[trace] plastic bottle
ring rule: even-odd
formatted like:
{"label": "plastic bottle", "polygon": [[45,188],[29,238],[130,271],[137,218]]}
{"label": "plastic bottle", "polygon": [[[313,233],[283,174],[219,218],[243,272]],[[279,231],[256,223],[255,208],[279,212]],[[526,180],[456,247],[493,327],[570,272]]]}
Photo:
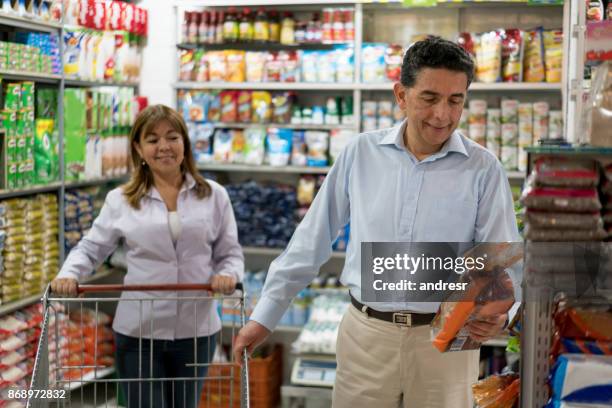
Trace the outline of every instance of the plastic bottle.
{"label": "plastic bottle", "polygon": [[341,42],[345,41],[345,32],[343,18],[343,13],[341,9],[335,9],[333,14],[332,33],[332,38],[334,42]]}
{"label": "plastic bottle", "polygon": [[279,21],[279,16],[277,10],[272,10],[269,14],[269,41],[278,43],[280,40],[281,27]]}
{"label": "plastic bottle", "polygon": [[216,24],[216,28],[214,40],[214,43],[220,44],[223,43],[224,39],[223,33],[224,25],[224,13],[225,12],[221,11],[217,14]]}
{"label": "plastic bottle", "polygon": [[291,12],[285,12],[284,17],[281,24],[280,41],[281,44],[290,45],[295,44],[295,21]]}
{"label": "plastic bottle", "polygon": [[344,38],[346,42],[354,41],[355,36],[354,15],[353,9],[348,8],[344,10],[344,32],[345,30]]}
{"label": "plastic bottle", "polygon": [[232,7],[228,10],[230,11],[225,15],[225,19],[223,25],[223,40],[229,42],[234,42],[238,40],[239,36],[239,24],[236,17],[236,9]]}
{"label": "plastic bottle", "polygon": [[247,42],[252,41],[254,37],[254,24],[252,19],[251,10],[248,8],[244,8],[240,19],[239,26],[239,40]]}
{"label": "plastic bottle", "polygon": [[185,43],[186,42],[188,42],[189,34],[189,27],[191,20],[191,13],[189,12],[185,12],[184,14],[184,18],[181,29],[181,41]]}
{"label": "plastic bottle", "polygon": [[270,25],[266,14],[263,8],[259,8],[255,18],[254,27],[254,40],[260,42],[265,42],[269,41],[270,37]]}
{"label": "plastic bottle", "polygon": [[210,15],[210,19],[208,27],[208,32],[206,36],[206,43],[214,43],[216,38],[217,22],[217,13],[211,10]]}
{"label": "plastic bottle", "polygon": [[300,44],[298,43],[303,43],[307,41],[307,31],[308,23],[306,22],[298,22],[295,24],[294,37],[294,42]]}
{"label": "plastic bottle", "polygon": [[200,22],[198,30],[198,43],[203,44],[207,43],[208,39],[210,19],[210,15],[206,10],[200,14]]}
{"label": "plastic bottle", "polygon": [[197,43],[198,39],[198,30],[199,26],[200,14],[196,12],[192,12],[194,13],[191,13],[191,19],[188,30],[188,42],[192,44]]}
{"label": "plastic bottle", "polygon": [[327,9],[323,9],[322,35],[322,42],[331,42],[333,39],[332,27],[333,13],[333,9],[325,8]]}
{"label": "plastic bottle", "polygon": [[308,22],[306,36],[306,42],[314,43],[321,42],[322,34],[321,27],[321,23],[319,17],[319,13],[315,12],[312,19]]}

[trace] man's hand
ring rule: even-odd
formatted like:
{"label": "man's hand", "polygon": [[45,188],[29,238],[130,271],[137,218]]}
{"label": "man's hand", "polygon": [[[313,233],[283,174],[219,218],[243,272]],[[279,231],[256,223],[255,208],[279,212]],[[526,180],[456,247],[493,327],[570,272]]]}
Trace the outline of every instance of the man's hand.
{"label": "man's hand", "polygon": [[59,278],[51,281],[51,291],[55,294],[61,296],[72,297],[76,297],[78,293],[77,289],[78,287],[78,280],[71,278]]}
{"label": "man's hand", "polygon": [[242,359],[243,351],[246,347],[249,356],[251,355],[254,349],[264,342],[271,332],[266,327],[255,321],[251,320],[240,330],[234,340],[233,351],[234,349],[234,359],[242,368]]}
{"label": "man's hand", "polygon": [[480,316],[473,320],[467,323],[466,327],[470,333],[470,337],[474,340],[482,343],[498,335],[502,332],[508,317],[506,313],[500,315],[484,316]]}
{"label": "man's hand", "polygon": [[235,291],[236,287],[236,279],[233,277],[221,275],[214,275],[211,280],[211,284],[213,292],[229,295]]}

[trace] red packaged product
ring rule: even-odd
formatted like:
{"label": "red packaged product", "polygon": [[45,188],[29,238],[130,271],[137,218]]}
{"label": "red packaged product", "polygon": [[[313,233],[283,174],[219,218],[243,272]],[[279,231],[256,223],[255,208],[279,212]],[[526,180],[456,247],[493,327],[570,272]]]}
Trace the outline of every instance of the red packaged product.
{"label": "red packaged product", "polygon": [[79,0],[77,4],[76,11],[77,9],[77,24],[84,27],[88,27],[87,22],[87,16],[89,5],[90,0]]}
{"label": "red packaged product", "polygon": [[344,17],[345,37],[345,41],[349,42],[354,41],[355,36],[354,13],[353,9],[348,8],[344,10]]}
{"label": "red packaged product", "polygon": [[268,57],[265,64],[264,73],[264,82],[280,82],[281,78],[282,67],[282,63],[279,59],[277,53],[269,53]]}
{"label": "red packaged product", "polygon": [[472,34],[468,32],[464,32],[459,34],[457,41],[457,43],[469,53],[473,57],[475,57],[475,46]]}
{"label": "red packaged product", "polygon": [[234,123],[238,121],[238,106],[237,91],[224,91],[220,93],[221,97],[221,122],[228,123]]}
{"label": "red packaged product", "polygon": [[323,9],[322,30],[322,42],[329,42],[333,41],[333,32],[332,28],[333,18],[333,9],[325,8],[327,9]]}
{"label": "red packaged product", "polygon": [[101,1],[97,1],[94,9],[94,13],[92,17],[93,21],[93,28],[99,30],[104,30],[106,26],[107,22],[106,23],[107,17],[107,5]]}
{"label": "red packaged product", "polygon": [[247,123],[251,122],[252,103],[251,92],[249,91],[240,91],[238,95],[238,121],[243,123]]}
{"label": "red packaged product", "polygon": [[113,1],[108,5],[109,9],[109,30],[117,30],[121,29],[122,25],[122,11],[121,2]]}
{"label": "red packaged product", "polygon": [[561,309],[555,313],[555,322],[560,336],[565,338],[576,339],[587,339],[605,341],[612,341],[612,311],[608,308],[585,308],[572,307]]}
{"label": "red packaged product", "polygon": [[543,186],[564,187],[596,187],[599,181],[599,175],[595,161],[591,160],[579,160],[562,157],[541,157],[536,160],[534,175],[536,183]]}
{"label": "red packaged product", "polygon": [[134,10],[135,6],[131,4],[121,2],[121,4],[122,14],[121,12],[122,18],[122,24],[121,29],[130,32],[134,32],[134,21],[135,23]]}
{"label": "red packaged product", "polygon": [[141,27],[138,34],[139,34],[146,37],[148,33],[148,10],[141,8],[142,17],[141,22]]}
{"label": "red packaged product", "polygon": [[521,82],[523,69],[522,63],[523,57],[523,34],[521,30],[517,29],[507,29],[502,31],[502,78],[504,82]]}
{"label": "red packaged product", "polygon": [[531,209],[536,209],[565,212],[589,212],[598,211],[602,208],[596,189],[575,189],[563,188],[541,187],[537,188],[529,187],[523,193],[521,200],[522,204]]}
{"label": "red packaged product", "polygon": [[392,44],[388,46],[385,52],[385,70],[387,79],[393,82],[397,82],[400,80],[402,61],[403,63],[403,50],[401,46]]}
{"label": "red packaged product", "polygon": [[277,58],[280,63],[281,67],[281,71],[279,80],[282,82],[297,82],[299,75],[299,62],[297,54],[295,51],[280,51]]}
{"label": "red packaged product", "polygon": [[343,13],[341,9],[335,9],[333,12],[332,35],[332,40],[335,42],[342,42],[346,41],[346,35],[344,23],[343,18]]}

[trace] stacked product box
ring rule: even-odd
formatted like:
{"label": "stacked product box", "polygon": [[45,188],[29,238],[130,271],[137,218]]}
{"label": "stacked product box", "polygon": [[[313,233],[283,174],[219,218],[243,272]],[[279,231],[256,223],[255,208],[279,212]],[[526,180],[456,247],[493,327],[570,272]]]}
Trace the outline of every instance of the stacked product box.
{"label": "stacked product box", "polygon": [[56,273],[59,267],[58,224],[59,223],[57,197],[51,194],[45,194],[30,198],[6,200],[0,203],[1,220],[3,225],[2,272],[0,276],[2,285],[2,302],[5,303],[38,293],[42,290],[44,286]]}
{"label": "stacked product box", "polygon": [[17,33],[13,42],[0,42],[0,69],[36,73],[57,74],[61,74],[61,62],[59,58],[59,51],[58,36],[51,34],[27,33]]}
{"label": "stacked product box", "polygon": [[4,186],[11,189],[27,187],[34,183],[34,135],[35,131],[34,110],[34,82],[24,82],[22,83],[7,83],[5,104],[3,112],[3,126],[5,130],[6,146],[6,164]]}

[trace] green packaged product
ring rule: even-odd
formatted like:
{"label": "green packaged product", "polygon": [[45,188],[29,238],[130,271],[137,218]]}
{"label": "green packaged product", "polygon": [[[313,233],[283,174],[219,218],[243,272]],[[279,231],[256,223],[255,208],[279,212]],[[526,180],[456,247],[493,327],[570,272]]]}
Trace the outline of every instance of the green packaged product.
{"label": "green packaged product", "polygon": [[34,82],[27,81],[21,83],[21,109],[34,109],[34,93],[35,87]]}
{"label": "green packaged product", "polygon": [[14,111],[18,111],[20,109],[21,93],[21,87],[19,83],[8,83],[6,90],[5,109]]}
{"label": "green packaged product", "polygon": [[66,180],[79,180],[84,172],[85,148],[86,140],[85,133],[81,130],[66,129],[64,137],[65,147],[64,151],[65,169],[65,176]]}
{"label": "green packaged product", "polygon": [[27,159],[26,140],[26,138],[22,135],[17,135],[16,141],[17,139],[16,157],[18,161],[22,161],[26,159]]}
{"label": "green packaged product", "polygon": [[11,189],[17,188],[17,165],[15,161],[11,161],[8,163],[7,170],[7,186],[10,190]]}
{"label": "green packaged product", "polygon": [[80,132],[84,132],[86,128],[86,94],[84,89],[74,88],[64,90],[64,125],[65,131],[71,130],[75,130]]}
{"label": "green packaged product", "polygon": [[17,163],[16,184],[16,188],[21,188],[26,186],[26,179],[25,175],[26,171],[26,165],[27,165],[25,160],[22,160]]}
{"label": "green packaged product", "polygon": [[35,175],[34,179],[37,184],[42,184],[54,181],[56,176],[55,171],[55,145],[53,136],[54,122],[52,119],[36,119],[36,136],[34,142],[34,171]]}
{"label": "green packaged product", "polygon": [[36,106],[37,118],[56,119],[57,115],[58,97],[58,91],[55,89],[44,88],[42,89],[38,89],[36,93]]}

